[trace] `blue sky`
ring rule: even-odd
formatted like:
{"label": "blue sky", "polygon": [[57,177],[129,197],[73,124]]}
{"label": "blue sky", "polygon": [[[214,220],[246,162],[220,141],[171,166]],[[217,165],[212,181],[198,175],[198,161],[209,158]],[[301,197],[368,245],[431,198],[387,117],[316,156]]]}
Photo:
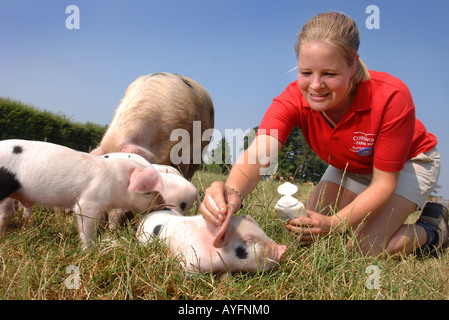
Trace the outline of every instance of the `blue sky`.
{"label": "blue sky", "polygon": [[[297,34],[308,19],[323,11],[343,11],[357,22],[361,35],[360,56],[369,69],[387,72],[399,78],[407,84],[415,101],[417,117],[438,137],[442,161],[440,183],[443,187],[439,195],[449,199],[449,109],[447,95],[449,88],[447,55],[449,51],[449,1],[442,0],[414,1],[384,1],[343,0],[325,1],[279,0],[162,0],[138,1],[88,0],[84,1],[44,0],[27,1],[19,0],[0,0],[0,96],[10,97],[46,110],[67,115],[74,121],[108,124],[128,85],[140,75],[165,71],[183,74],[196,80],[208,90],[214,102],[216,113],[216,128],[224,134],[225,129],[247,129],[258,125],[269,104],[288,84],[296,79],[296,72],[287,72],[296,65],[294,49]],[[80,29],[66,29],[66,6],[77,5],[80,11]],[[369,5],[377,5],[380,11],[380,29],[367,30],[365,22],[369,15],[365,11]]]}

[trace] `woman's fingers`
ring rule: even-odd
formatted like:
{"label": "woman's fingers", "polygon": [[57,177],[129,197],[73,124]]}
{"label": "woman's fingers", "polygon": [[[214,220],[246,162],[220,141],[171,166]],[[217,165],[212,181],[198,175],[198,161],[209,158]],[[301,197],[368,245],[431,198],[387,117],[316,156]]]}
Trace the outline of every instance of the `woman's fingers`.
{"label": "woman's fingers", "polygon": [[313,221],[310,217],[306,217],[302,218],[293,219],[289,220],[285,226],[288,232],[299,238],[301,243],[308,245],[313,243],[316,239],[316,235],[314,233],[313,225]]}
{"label": "woman's fingers", "polygon": [[301,227],[292,225],[287,223],[286,227],[287,231],[292,234],[296,237],[299,237],[300,242],[306,245],[309,245],[313,243],[316,239],[316,235],[314,235],[310,228],[310,227],[305,226]]}
{"label": "woman's fingers", "polygon": [[223,214],[226,212],[227,208],[227,203],[225,197],[225,189],[226,189],[225,185],[221,182],[216,182],[212,183],[209,189],[210,189],[210,197],[207,199],[210,204],[213,208],[215,213],[219,214],[219,213]]}
{"label": "woman's fingers", "polygon": [[223,183],[219,182],[215,182],[206,190],[204,199],[200,207],[200,211],[206,221],[215,225],[219,227],[224,220],[224,216],[227,212],[224,192],[225,188]]}

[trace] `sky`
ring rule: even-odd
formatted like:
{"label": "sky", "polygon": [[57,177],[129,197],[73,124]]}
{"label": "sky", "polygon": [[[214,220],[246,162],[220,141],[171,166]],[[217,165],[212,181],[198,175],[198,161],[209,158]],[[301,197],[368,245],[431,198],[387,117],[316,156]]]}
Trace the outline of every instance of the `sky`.
{"label": "sky", "polygon": [[[289,83],[296,80],[297,72],[290,70],[297,65],[294,50],[297,35],[306,21],[319,13],[327,11],[341,11],[352,17],[358,25],[361,38],[359,54],[369,69],[387,72],[399,78],[409,87],[416,106],[416,115],[438,139],[442,165],[439,183],[442,187],[437,195],[449,200],[449,109],[447,95],[449,91],[449,0],[411,1],[386,0],[378,1],[350,0],[316,1],[290,0],[93,0],[78,1],[74,0],[0,0],[0,96],[16,99],[39,108],[66,115],[74,121],[109,124],[127,86],[139,76],[156,72],[174,72],[194,79],[204,86],[211,96],[215,107],[215,128],[224,135],[226,129],[248,129],[257,126],[273,98],[280,94]],[[378,29],[367,28],[373,13],[366,8],[375,4],[379,10]],[[73,11],[65,9],[74,4],[79,10],[79,28],[71,28]]]}

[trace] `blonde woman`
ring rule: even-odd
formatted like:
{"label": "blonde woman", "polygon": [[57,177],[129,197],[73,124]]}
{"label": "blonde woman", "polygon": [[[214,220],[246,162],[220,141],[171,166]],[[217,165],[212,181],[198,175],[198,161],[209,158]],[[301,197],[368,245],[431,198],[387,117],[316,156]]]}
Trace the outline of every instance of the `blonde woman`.
{"label": "blonde woman", "polygon": [[[415,107],[409,90],[403,82],[387,73],[368,71],[358,56],[359,34],[355,21],[341,13],[328,12],[320,14],[309,20],[303,27],[295,47],[298,61],[298,80],[290,84],[280,95],[275,98],[263,118],[256,139],[232,168],[226,183],[214,182],[206,191],[206,195],[201,207],[201,212],[206,220],[225,230],[229,217],[242,206],[242,201],[255,187],[261,177],[262,169],[269,166],[269,161],[261,161],[262,155],[274,159],[280,151],[292,129],[297,126],[301,129],[308,144],[329,166],[321,180],[312,192],[307,204],[307,217],[290,220],[286,225],[287,230],[298,236],[303,243],[310,244],[321,236],[333,232],[340,232],[349,225],[355,231],[362,250],[367,254],[374,255],[408,254],[421,248],[420,252],[434,253],[448,245],[448,209],[434,203],[424,206],[427,198],[437,183],[440,167],[440,158],[436,146],[438,141],[415,116]],[[418,223],[410,225],[403,223],[411,213],[424,207]]]}

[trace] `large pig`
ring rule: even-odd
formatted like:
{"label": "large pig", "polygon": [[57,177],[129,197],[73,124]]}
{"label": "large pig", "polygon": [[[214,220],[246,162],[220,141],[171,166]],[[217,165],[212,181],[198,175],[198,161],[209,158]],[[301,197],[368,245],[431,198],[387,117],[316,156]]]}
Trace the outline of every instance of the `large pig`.
{"label": "large pig", "polygon": [[181,255],[184,266],[188,272],[208,271],[213,272],[227,271],[231,272],[238,271],[246,271],[253,272],[271,269],[275,264],[279,262],[286,249],[286,246],[277,244],[267,236],[251,216],[232,216],[219,248],[214,246],[216,231],[212,225],[207,223],[201,215],[185,217],[168,210],[162,210],[145,215],[139,224],[137,236],[140,243],[145,244],[157,237],[164,240],[169,249],[176,255]]}
{"label": "large pig", "polygon": [[[173,165],[178,168],[187,179],[191,178],[201,161],[203,151],[210,142],[211,135],[203,135],[204,131],[214,127],[214,110],[212,101],[207,91],[195,81],[182,75],[167,73],[156,73],[140,77],[130,84],[120,104],[116,110],[114,117],[98,148],[92,151],[93,154],[100,155],[116,152],[137,153],[153,164]],[[171,159],[171,153],[172,147],[181,142],[170,140],[171,134],[175,129],[184,129],[189,135],[190,139],[188,149],[191,157],[186,161],[179,162],[185,158],[176,154],[176,159]],[[200,121],[201,127],[201,132],[194,134],[194,121]]]}
{"label": "large pig", "polygon": [[[19,140],[5,140],[0,142],[0,203],[9,197],[20,201],[25,207],[29,207],[35,203],[45,206],[70,208],[75,213],[79,231],[84,247],[89,247],[97,225],[104,221],[107,210],[117,208],[122,208],[141,212],[147,210],[151,206],[162,202],[162,197],[158,196],[162,189],[162,180],[160,175],[153,167],[143,167],[135,162],[122,159],[105,159],[89,154],[46,142]],[[4,233],[15,210],[1,210],[0,215],[0,234]]]}

